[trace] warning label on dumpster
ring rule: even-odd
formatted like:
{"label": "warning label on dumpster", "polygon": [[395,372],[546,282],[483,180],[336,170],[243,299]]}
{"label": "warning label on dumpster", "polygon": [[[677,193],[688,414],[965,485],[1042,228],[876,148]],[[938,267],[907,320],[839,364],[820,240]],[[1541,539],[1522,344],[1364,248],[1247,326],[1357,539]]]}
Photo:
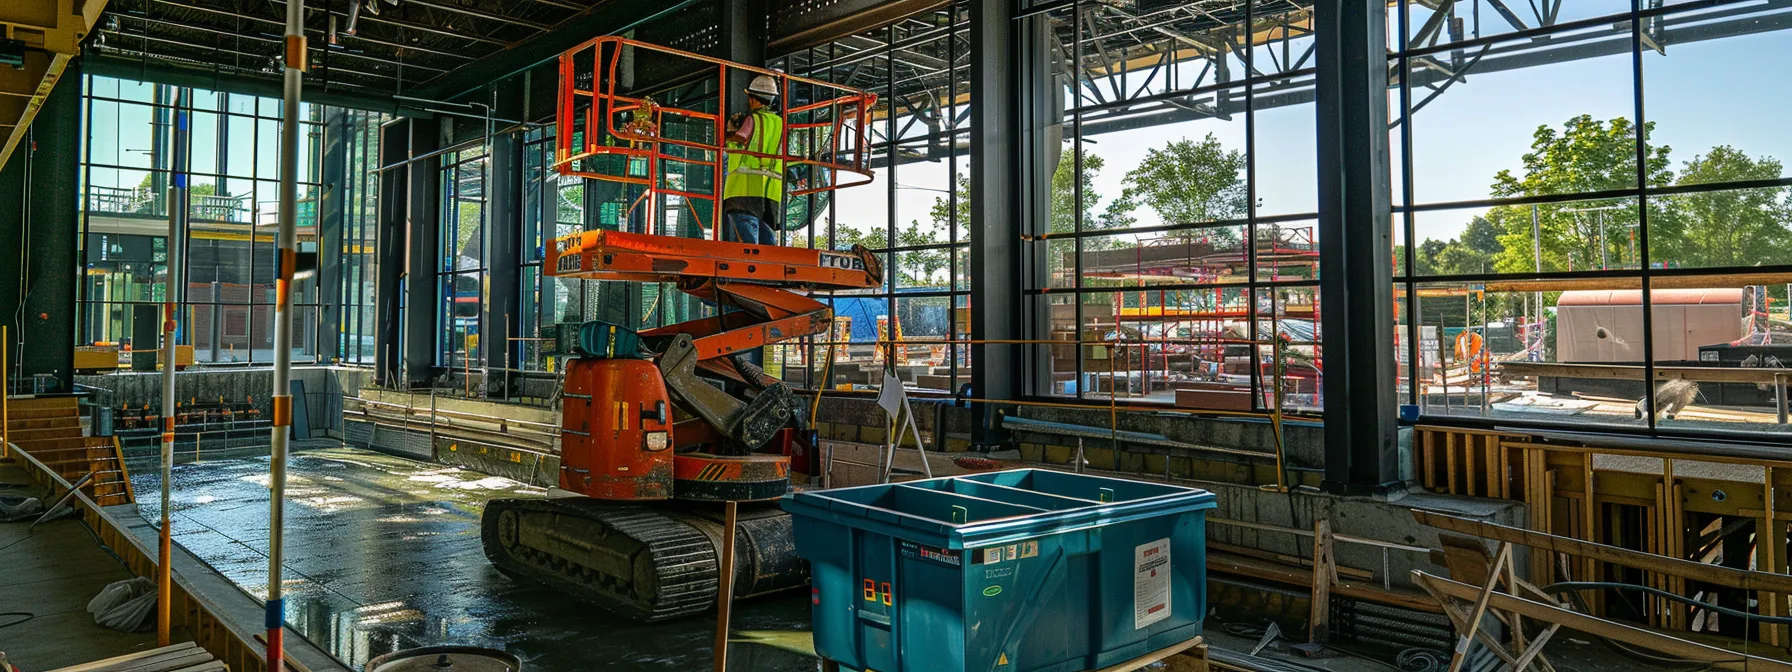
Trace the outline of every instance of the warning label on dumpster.
{"label": "warning label on dumpster", "polygon": [[898,540],[899,546],[899,551],[903,557],[926,560],[955,567],[962,566],[959,552],[951,550],[926,546],[903,540]]}
{"label": "warning label on dumpster", "polygon": [[1170,613],[1170,575],[1171,569],[1170,540],[1166,538],[1135,547],[1134,589],[1134,605],[1135,629],[1142,629],[1167,618]]}

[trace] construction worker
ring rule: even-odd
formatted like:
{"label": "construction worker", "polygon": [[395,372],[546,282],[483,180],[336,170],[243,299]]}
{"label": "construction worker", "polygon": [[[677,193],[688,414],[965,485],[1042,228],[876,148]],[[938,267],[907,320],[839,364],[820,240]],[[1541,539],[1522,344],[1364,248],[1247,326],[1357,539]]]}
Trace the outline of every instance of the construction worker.
{"label": "construction worker", "polygon": [[726,156],[726,171],[722,205],[723,215],[722,238],[726,240],[765,245],[777,245],[783,212],[784,180],[784,163],[782,159],[754,155],[759,154],[778,156],[782,154],[784,126],[783,117],[773,108],[780,92],[775,78],[769,75],[758,75],[747,86],[748,111],[734,120],[733,129],[725,140],[726,146],[756,153],[729,152]]}

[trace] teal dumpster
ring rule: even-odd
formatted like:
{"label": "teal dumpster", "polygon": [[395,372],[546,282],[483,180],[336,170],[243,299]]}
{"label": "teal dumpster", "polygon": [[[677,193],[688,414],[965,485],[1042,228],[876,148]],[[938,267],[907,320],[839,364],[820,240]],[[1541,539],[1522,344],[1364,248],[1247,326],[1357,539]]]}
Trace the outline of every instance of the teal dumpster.
{"label": "teal dumpster", "polygon": [[944,672],[1066,672],[1100,669],[1200,636],[1206,607],[1204,511],[1214,507],[1214,495],[1201,489],[1044,470],[1025,469],[903,483],[797,493],[782,498],[782,507],[793,514],[796,549],[812,566],[813,639],[818,655],[854,670]]}

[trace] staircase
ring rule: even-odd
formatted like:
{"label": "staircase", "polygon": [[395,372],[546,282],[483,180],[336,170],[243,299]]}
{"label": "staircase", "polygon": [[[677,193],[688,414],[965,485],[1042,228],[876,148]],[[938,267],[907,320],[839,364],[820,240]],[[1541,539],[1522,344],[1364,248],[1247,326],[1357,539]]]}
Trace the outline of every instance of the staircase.
{"label": "staircase", "polygon": [[76,397],[27,397],[10,399],[8,409],[7,438],[11,443],[45,464],[71,483],[92,472],[95,479],[82,489],[97,504],[104,506],[134,502],[134,495],[119,445],[114,437],[84,437]]}

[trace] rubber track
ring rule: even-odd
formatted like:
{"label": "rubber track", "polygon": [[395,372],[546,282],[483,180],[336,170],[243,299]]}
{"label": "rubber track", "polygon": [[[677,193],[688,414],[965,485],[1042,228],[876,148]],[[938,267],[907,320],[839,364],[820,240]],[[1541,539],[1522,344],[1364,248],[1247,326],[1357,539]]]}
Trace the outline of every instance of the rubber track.
{"label": "rubber track", "polygon": [[[644,507],[570,498],[566,499],[505,499],[489,501],[482,517],[482,541],[487,556],[498,567],[579,595],[624,615],[644,621],[659,621],[700,613],[714,606],[717,596],[719,567],[711,538],[673,514]],[[579,575],[566,571],[577,564],[573,559],[555,556],[542,549],[530,548],[533,557],[521,557],[508,552],[498,541],[497,522],[502,511],[517,511],[519,520],[540,520],[542,516],[524,516],[528,513],[574,516],[597,522],[613,533],[634,540],[647,548],[631,556],[637,574],[643,561],[650,563],[658,585],[651,596],[642,596],[633,576],[611,577],[608,586],[588,578],[601,570],[582,565]]]}

